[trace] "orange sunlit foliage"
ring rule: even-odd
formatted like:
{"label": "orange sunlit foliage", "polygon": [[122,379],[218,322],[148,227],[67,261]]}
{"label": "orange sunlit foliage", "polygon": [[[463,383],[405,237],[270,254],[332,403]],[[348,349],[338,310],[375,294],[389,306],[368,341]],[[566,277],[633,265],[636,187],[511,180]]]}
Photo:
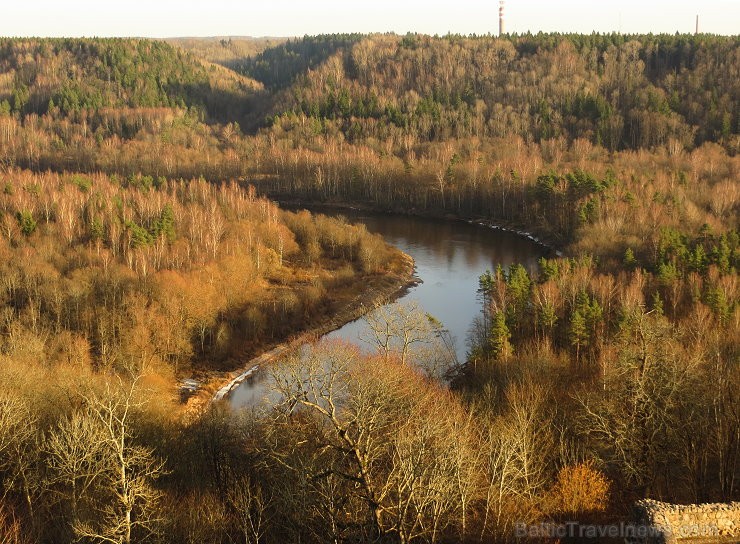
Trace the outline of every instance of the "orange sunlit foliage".
{"label": "orange sunlit foliage", "polygon": [[[5,227],[1,247],[7,258],[3,260],[4,348],[18,357],[43,357],[47,350],[55,361],[71,357],[102,367],[135,367],[143,370],[165,364],[179,368],[192,362],[192,357],[223,359],[264,341],[264,321],[284,321],[273,333],[309,316],[324,301],[327,289],[305,290],[305,274],[320,280],[324,261],[348,263],[358,274],[381,271],[387,260],[387,247],[361,229],[331,220],[317,219],[307,213],[293,214],[282,212],[271,201],[256,197],[253,190],[233,182],[216,185],[201,180],[179,181],[136,175],[124,179],[102,175],[38,173],[10,169],[0,175],[0,209]],[[282,283],[281,291],[295,289],[294,302],[286,303],[286,293],[274,290],[271,283]],[[313,241],[299,235],[307,229],[315,233]],[[308,265],[304,274],[293,273]],[[300,256],[311,253],[310,262]],[[331,282],[330,270],[324,277]]]}

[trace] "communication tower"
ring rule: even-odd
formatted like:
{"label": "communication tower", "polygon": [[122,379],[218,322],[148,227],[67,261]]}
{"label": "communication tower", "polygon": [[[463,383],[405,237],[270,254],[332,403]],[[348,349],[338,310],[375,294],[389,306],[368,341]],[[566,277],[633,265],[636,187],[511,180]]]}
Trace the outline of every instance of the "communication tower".
{"label": "communication tower", "polygon": [[505,1],[503,0],[499,0],[499,36],[502,36],[504,33],[504,7]]}

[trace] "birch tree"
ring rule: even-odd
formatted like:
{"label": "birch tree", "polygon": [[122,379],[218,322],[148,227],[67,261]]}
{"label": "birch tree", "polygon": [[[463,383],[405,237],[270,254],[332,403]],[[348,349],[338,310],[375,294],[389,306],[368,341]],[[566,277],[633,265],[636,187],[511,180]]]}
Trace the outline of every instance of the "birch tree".
{"label": "birch tree", "polygon": [[155,456],[152,449],[135,444],[133,421],[135,411],[143,406],[137,385],[141,377],[136,375],[129,385],[120,380],[114,387],[108,386],[103,394],[85,397],[84,417],[91,420],[84,425],[94,425],[101,443],[91,447],[101,448],[92,468],[97,474],[97,489],[101,498],[87,519],[74,519],[73,528],[79,539],[116,544],[129,544],[133,541],[141,541],[157,533],[158,523],[157,508],[161,493],[152,485],[164,472],[164,462]]}

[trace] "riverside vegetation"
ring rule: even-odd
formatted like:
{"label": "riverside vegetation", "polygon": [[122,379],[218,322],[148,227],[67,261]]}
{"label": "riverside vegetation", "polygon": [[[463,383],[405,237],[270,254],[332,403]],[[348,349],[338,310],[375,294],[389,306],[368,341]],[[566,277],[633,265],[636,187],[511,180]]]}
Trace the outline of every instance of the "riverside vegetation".
{"label": "riverside vegetation", "polygon": [[[738,178],[740,49],[738,37],[695,36],[549,35],[504,37],[337,35],[271,43],[186,42],[189,53],[167,43],[142,40],[0,40],[0,251],[3,255],[0,386],[0,537],[7,542],[459,542],[510,541],[514,522],[614,519],[640,498],[685,502],[738,500],[740,443],[740,306],[738,296],[740,182]],[[195,369],[224,368],[332,311],[331,297],[354,291],[366,278],[391,272],[394,252],[367,232],[321,216],[283,212],[250,187],[269,194],[491,221],[527,229],[561,248],[567,257],[542,260],[537,275],[519,266],[489,271],[480,278],[482,314],[471,336],[469,361],[452,372],[450,388],[418,372],[426,351],[364,355],[348,345],[321,343],[273,370],[283,401],[265,411],[238,416],[218,404],[194,416],[177,407],[174,376]],[[389,320],[388,335],[409,338],[419,319]]]}

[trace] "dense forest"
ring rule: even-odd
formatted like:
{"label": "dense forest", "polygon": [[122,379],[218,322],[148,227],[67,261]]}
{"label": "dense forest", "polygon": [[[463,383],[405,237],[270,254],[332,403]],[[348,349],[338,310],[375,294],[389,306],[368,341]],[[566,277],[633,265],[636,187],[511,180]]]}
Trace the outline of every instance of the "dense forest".
{"label": "dense forest", "polygon": [[224,37],[200,38],[170,38],[163,40],[177,48],[191,53],[198,58],[225,66],[230,68],[234,68],[247,61],[266,50],[277,46],[286,41],[286,38],[272,37],[259,38],[235,36],[228,36]]}
{"label": "dense forest", "polygon": [[[685,502],[738,500],[740,496],[740,290],[740,39],[720,36],[531,35],[492,37],[351,34],[279,40],[0,39],[0,542],[512,542],[515,522],[620,520],[639,497]],[[518,266],[488,271],[480,277],[481,309],[465,364],[447,369],[448,382],[418,371],[437,364],[433,350],[392,350],[389,346],[432,345],[437,331],[418,309],[395,305],[375,320],[377,353],[322,341],[271,369],[280,402],[266,410],[239,416],[217,403],[194,413],[176,398],[176,379],[199,371],[233,368],[254,353],[326,317],[362,286],[397,271],[399,255],[365,230],[326,217],[282,211],[264,196],[289,200],[347,203],[383,210],[477,220],[529,230],[566,254],[541,261],[537,274]]]}
{"label": "dense forest", "polygon": [[[275,110],[322,121],[324,131],[339,131],[350,141],[410,136],[421,142],[473,137],[497,137],[517,135],[536,142],[561,137],[571,140],[581,137],[611,150],[663,146],[674,140],[683,147],[693,147],[707,141],[722,142],[728,147],[738,145],[730,136],[738,134],[738,46],[736,38],[647,36],[519,36],[508,39],[449,37],[439,38],[409,35],[399,40],[396,36],[342,37],[325,42],[309,39],[260,54],[244,71],[269,87],[288,88]],[[328,57],[319,67],[312,66],[318,51]],[[303,66],[296,61],[295,49],[302,51]],[[292,87],[297,67],[304,73]],[[279,67],[265,75],[262,65]]]}

